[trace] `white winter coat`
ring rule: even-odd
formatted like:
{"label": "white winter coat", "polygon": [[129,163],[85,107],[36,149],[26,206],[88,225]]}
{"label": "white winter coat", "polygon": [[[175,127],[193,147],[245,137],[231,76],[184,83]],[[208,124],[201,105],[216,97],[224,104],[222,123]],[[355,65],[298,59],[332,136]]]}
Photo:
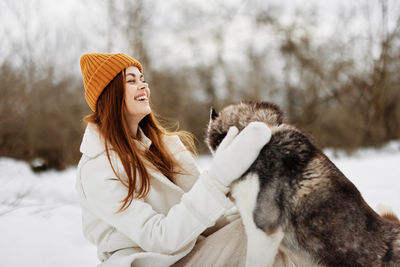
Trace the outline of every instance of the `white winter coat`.
{"label": "white winter coat", "polygon": [[[137,266],[168,266],[176,262],[190,252],[200,234],[207,228],[213,226],[219,217],[234,205],[205,173],[200,174],[193,158],[177,136],[165,136],[165,141],[171,152],[189,174],[176,176],[175,181],[171,181],[158,171],[148,167],[150,179],[150,192],[146,198],[134,200],[124,212],[116,213],[127,194],[127,189],[116,177],[109,163],[105,150],[104,144],[95,125],[89,123],[85,132],[80,149],[83,154],[78,166],[76,187],[82,209],[83,225],[83,231],[86,238],[97,246],[99,258],[102,262],[101,267],[112,266]],[[126,176],[119,158],[111,151],[111,155],[115,169],[122,177]],[[151,142],[141,131],[141,142],[136,141],[137,145],[144,149],[150,148]]]}

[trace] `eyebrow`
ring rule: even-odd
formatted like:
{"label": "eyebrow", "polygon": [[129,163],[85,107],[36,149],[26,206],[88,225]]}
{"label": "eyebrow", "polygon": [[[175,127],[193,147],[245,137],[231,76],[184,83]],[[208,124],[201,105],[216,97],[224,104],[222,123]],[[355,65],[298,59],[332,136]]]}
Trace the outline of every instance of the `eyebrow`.
{"label": "eyebrow", "polygon": [[[133,73],[127,73],[126,76],[131,75],[135,78],[137,76]],[[143,77],[143,74],[141,74],[140,77]]]}

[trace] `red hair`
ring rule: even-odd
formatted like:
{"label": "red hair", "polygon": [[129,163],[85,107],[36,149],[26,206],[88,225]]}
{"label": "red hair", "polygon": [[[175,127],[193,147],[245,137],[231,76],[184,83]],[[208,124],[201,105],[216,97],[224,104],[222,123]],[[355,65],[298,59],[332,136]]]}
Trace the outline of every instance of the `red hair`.
{"label": "red hair", "polygon": [[[119,181],[128,188],[127,196],[121,201],[122,205],[118,211],[118,213],[128,208],[134,198],[140,199],[148,195],[150,188],[150,180],[147,167],[151,167],[155,168],[171,180],[176,174],[185,172],[180,165],[169,152],[163,141],[163,136],[177,134],[188,147],[190,151],[195,152],[194,146],[193,137],[190,133],[182,131],[176,132],[169,132],[158,123],[154,115],[151,113],[146,116],[140,121],[139,126],[143,132],[152,142],[150,148],[144,152],[136,147],[135,143],[130,134],[127,122],[124,115],[126,107],[124,103],[125,97],[125,71],[122,71],[107,85],[98,99],[95,112],[85,117],[83,121],[96,124],[104,140],[108,159],[113,170]],[[126,176],[125,180],[116,171],[112,163],[109,151],[111,148],[116,152],[123,166]]]}

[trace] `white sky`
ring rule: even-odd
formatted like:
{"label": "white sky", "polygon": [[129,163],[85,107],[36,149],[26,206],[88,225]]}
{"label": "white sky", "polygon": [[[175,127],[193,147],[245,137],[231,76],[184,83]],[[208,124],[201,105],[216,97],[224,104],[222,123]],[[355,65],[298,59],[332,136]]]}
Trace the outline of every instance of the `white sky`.
{"label": "white sky", "polygon": [[[349,38],[348,34],[368,39],[368,21],[361,17],[368,9],[371,16],[372,27],[379,29],[381,25],[377,6],[378,0],[323,0],[272,0],[268,1],[260,0],[213,0],[209,1],[197,0],[176,0],[164,1],[149,0],[144,2],[151,7],[151,29],[149,47],[155,65],[163,65],[178,61],[182,64],[202,64],[215,57],[217,51],[210,34],[217,27],[224,27],[227,41],[224,47],[224,58],[238,60],[238,56],[245,45],[250,41],[261,45],[267,43],[273,46],[276,36],[273,32],[257,31],[248,16],[256,10],[262,10],[268,7],[278,7],[280,24],[289,25],[294,22],[308,24],[312,21],[302,21],[295,15],[300,9],[310,13],[309,18],[315,18],[315,25],[309,28],[314,35],[315,42],[323,41],[334,34],[341,38]],[[115,36],[113,51],[105,51],[107,31],[106,14],[107,1],[83,0],[56,1],[51,0],[1,0],[0,5],[0,54],[0,63],[11,54],[12,60],[20,63],[25,62],[29,50],[24,39],[28,39],[32,50],[33,60],[43,62],[55,61],[61,67],[72,64],[76,65],[81,54],[94,51],[115,52],[127,52],[127,48],[118,35]],[[400,15],[400,1],[389,0],[389,28],[393,28],[396,16]],[[209,15],[214,19],[198,24],[183,20],[186,13]],[[198,42],[199,50],[194,54],[192,44],[188,41],[190,38]],[[220,8],[222,2],[229,11],[229,17],[226,21],[226,10]],[[344,28],[347,34],[337,34],[337,28]],[[317,16],[309,11],[313,6],[317,7]],[[358,17],[349,24],[345,18]],[[72,72],[78,73],[80,68],[73,68]],[[28,29],[28,33],[24,36],[23,28]],[[12,57],[17,54],[21,57]],[[338,19],[339,15],[345,17]]]}

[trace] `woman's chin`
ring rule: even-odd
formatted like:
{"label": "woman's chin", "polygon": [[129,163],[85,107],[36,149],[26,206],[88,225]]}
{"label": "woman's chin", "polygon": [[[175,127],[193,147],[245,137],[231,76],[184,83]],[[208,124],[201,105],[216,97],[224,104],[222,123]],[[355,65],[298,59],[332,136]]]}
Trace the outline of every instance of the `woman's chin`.
{"label": "woman's chin", "polygon": [[143,118],[151,113],[151,108],[149,107],[146,109],[142,111],[144,112],[141,113],[143,117]]}

